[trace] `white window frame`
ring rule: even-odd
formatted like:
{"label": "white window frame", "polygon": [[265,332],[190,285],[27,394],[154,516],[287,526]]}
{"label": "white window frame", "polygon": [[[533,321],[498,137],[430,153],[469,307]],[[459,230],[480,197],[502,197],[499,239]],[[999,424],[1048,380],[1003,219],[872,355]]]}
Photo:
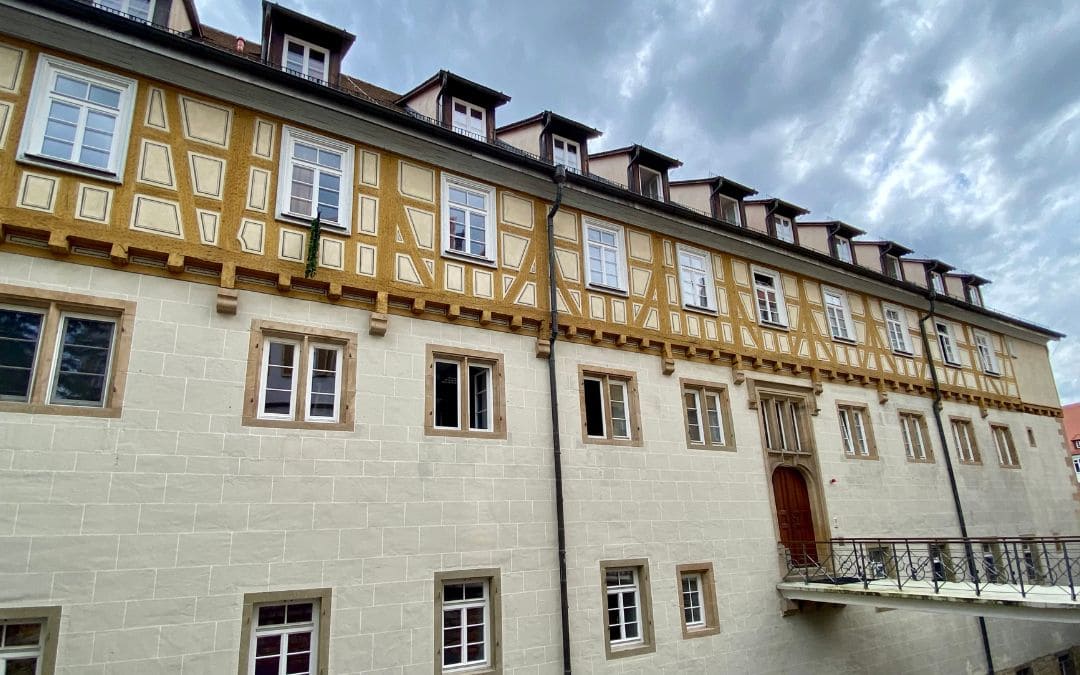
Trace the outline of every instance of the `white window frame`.
{"label": "white window frame", "polygon": [[1009,426],[1002,424],[991,424],[991,434],[993,438],[998,456],[1000,465],[1004,467],[1016,468],[1020,467],[1020,463],[1018,453]]}
{"label": "white window frame", "polygon": [[[848,343],[857,343],[857,336],[851,314],[847,293],[838,289],[822,286],[822,300],[826,319],[832,339]],[[836,303],[830,303],[830,299],[835,299]],[[844,334],[837,334],[842,330]]]}
{"label": "white window frame", "polygon": [[992,375],[1000,375],[1000,364],[997,358],[993,345],[993,338],[987,333],[977,330],[973,330],[973,337],[977,349],[980,365],[984,373]]}
{"label": "white window frame", "polygon": [[929,461],[931,455],[928,451],[923,427],[925,420],[923,416],[915,413],[907,412],[901,412],[899,415],[902,439],[904,444],[906,456],[912,461]]}
{"label": "white window frame", "polygon": [[[742,227],[740,204],[738,200],[724,195],[717,195],[718,199],[719,208],[717,216],[720,220]],[[723,216],[724,207],[723,206],[725,203],[732,204],[735,218],[731,221],[727,221]]]}
{"label": "white window frame", "polygon": [[[17,160],[79,174],[118,182],[124,171],[131,129],[133,110],[138,86],[136,80],[41,53],[38,60],[18,150]],[[121,91],[109,156],[108,164],[104,169],[81,163],[75,159],[60,159],[41,154],[50,105],[52,84],[59,73]],[[74,154],[80,147],[81,131],[85,128],[80,126],[76,136]],[[80,113],[80,121],[84,118],[84,114]]]}
{"label": "white window frame", "polygon": [[979,463],[980,459],[977,449],[977,444],[974,438],[974,428],[970,420],[952,419],[951,424],[955,443],[956,443],[959,460],[963,463],[974,464]]}
{"label": "white window frame", "polygon": [[1072,455],[1072,462],[1077,482],[1080,482],[1080,455]]}
{"label": "white window frame", "polygon": [[[628,646],[645,644],[645,622],[644,609],[642,605],[641,580],[638,567],[620,567],[605,569],[605,597],[609,598],[613,595],[617,595],[617,607],[619,632],[623,637],[616,639],[610,639],[610,628],[614,626],[610,622],[610,610],[608,604],[604,606],[605,630],[609,636],[609,643],[612,650]],[[632,576],[631,583],[612,586],[607,583],[606,575],[612,573],[623,573],[630,572]],[[628,591],[632,591],[634,600],[635,621],[626,621],[625,611],[628,606],[623,604],[623,595]],[[633,637],[625,637],[629,625],[637,625],[637,635]]]}
{"label": "white window frame", "polygon": [[[454,426],[442,426],[437,423],[439,404],[437,387],[433,387],[433,427],[438,430],[462,430],[479,433],[495,432],[494,418],[495,414],[494,395],[495,364],[480,359],[461,357],[456,359],[437,355],[434,359],[433,378],[436,374],[439,364],[453,365],[457,370],[458,388],[455,397],[458,424]],[[475,393],[473,385],[472,368],[483,369],[486,373],[486,390],[487,426],[474,426],[472,411]]]}
{"label": "white window frame", "polygon": [[[753,300],[758,318],[759,324],[773,328],[788,328],[788,317],[784,295],[783,281],[780,273],[765,268],[752,267],[751,276],[754,292]],[[772,292],[774,296],[772,299],[777,308],[777,323],[763,316],[758,297],[759,290],[767,293],[771,291],[766,287],[759,287],[757,276],[771,277],[773,284]]]}
{"label": "white window frame", "polygon": [[43,673],[43,663],[45,659],[45,641],[48,636],[48,628],[45,621],[38,619],[0,619],[0,638],[5,626],[9,624],[20,625],[29,625],[33,624],[39,626],[39,636],[36,644],[5,647],[0,642],[0,674],[5,673],[8,661],[32,658],[36,660],[35,665],[35,673]]}
{"label": "white window frame", "polygon": [[[642,196],[661,201],[664,201],[663,175],[662,173],[650,168],[639,165],[638,169],[639,189]],[[650,184],[655,181],[657,192],[656,196],[646,193],[646,184]]]}
{"label": "white window frame", "polygon": [[1080,449],[1080,439],[1078,439],[1073,441],[1073,445],[1075,449]]}
{"label": "white window frame", "polygon": [[[318,82],[327,83],[329,79],[330,63],[330,52],[325,48],[287,34],[283,38],[281,65],[282,70],[287,72],[305,77]],[[300,72],[288,68],[288,56],[290,43],[304,48],[303,60],[303,68]],[[323,55],[324,72],[323,77],[316,77],[310,74],[311,52],[318,52]]]}
{"label": "white window frame", "polygon": [[[580,173],[582,169],[581,160],[581,148],[579,143],[558,135],[552,134],[552,142],[553,162],[556,166],[561,164],[573,171]],[[563,148],[561,151],[556,144],[563,143]],[[570,153],[569,148],[574,147],[574,153]],[[572,157],[574,159],[573,163],[567,160]]]}
{"label": "white window frame", "polygon": [[[680,294],[683,307],[692,310],[702,310],[712,313],[716,313],[717,305],[714,274],[712,264],[712,256],[709,252],[678,244],[676,248],[676,253],[678,261],[678,271],[680,283]],[[689,301],[687,297],[687,290],[686,286],[687,282],[695,283],[697,279],[688,279],[692,275],[700,275],[704,283],[704,289],[706,297],[705,304]],[[702,270],[696,270],[683,264],[683,256],[701,260]],[[695,292],[694,299],[698,299]]]}
{"label": "white window frame", "polygon": [[[256,417],[260,419],[277,420],[287,420],[291,421],[296,419],[296,407],[297,389],[299,378],[304,375],[299,372],[301,368],[301,353],[304,343],[300,340],[267,335],[263,340],[259,382],[259,393],[257,413]],[[269,362],[272,342],[293,346],[293,358],[289,408],[289,413],[266,413],[264,409],[267,389]]]}
{"label": "white window frame", "polygon": [[[444,256],[464,259],[494,265],[497,259],[497,222],[495,209],[496,191],[494,187],[449,174],[443,172],[441,178],[442,199],[441,212],[442,231],[441,236],[442,251]],[[473,254],[467,251],[458,251],[451,248],[451,236],[449,190],[451,186],[468,192],[483,193],[485,200],[485,208],[483,212],[485,216],[484,241],[485,255]],[[482,212],[476,209],[468,209],[465,214]],[[470,223],[465,222],[467,236]],[[470,240],[466,237],[466,243]]]}
{"label": "white window frame", "polygon": [[[319,672],[320,629],[319,625],[321,605],[319,598],[308,599],[269,601],[252,604],[251,629],[248,652],[248,674],[255,672],[258,638],[274,636],[278,637],[295,634],[310,633],[310,652],[308,672],[314,675]],[[259,627],[258,622],[259,609],[266,606],[282,605],[286,606],[312,604],[312,618],[310,622],[277,625],[273,627]],[[286,652],[281,652],[282,657],[279,661],[279,674],[284,675],[286,671]]]}
{"label": "white window frame", "polygon": [[[4,397],[0,396],[0,401],[24,403],[29,402],[33,392],[35,382],[39,376],[39,366],[43,349],[49,347],[45,343],[46,324],[49,312],[47,307],[27,305],[19,305],[0,303],[0,311],[4,311],[37,315],[40,319],[33,354],[31,358],[27,388],[25,397],[16,397],[12,396]],[[61,321],[58,331],[64,326]],[[59,342],[59,335],[55,341]]]}
{"label": "white window frame", "polygon": [[[625,294],[627,290],[627,269],[625,232],[622,226],[588,217],[582,217],[582,235],[586,285],[590,288],[605,291]],[[615,249],[617,287],[592,281],[592,265],[589,248],[594,245],[604,249],[611,248],[604,244],[590,241],[588,235],[590,229],[602,230],[614,235]]]}
{"label": "white window frame", "polygon": [[946,294],[944,278],[941,273],[932,271],[930,274],[930,287],[938,294]]}
{"label": "white window frame", "polygon": [[[79,312],[61,312],[58,324],[55,343],[53,350],[52,369],[46,403],[50,405],[55,405],[90,408],[102,408],[109,397],[109,389],[112,384],[113,374],[113,365],[116,354],[120,323],[118,318]],[[58,400],[56,393],[62,363],[60,358],[66,322],[70,318],[112,323],[113,328],[108,349],[108,355],[102,392],[102,401],[94,403],[64,400]]]}
{"label": "white window frame", "polygon": [[980,307],[984,306],[984,302],[981,291],[977,286],[968,285],[967,288],[967,299],[969,303]]}
{"label": "white window frame", "polygon": [[[320,226],[329,230],[348,233],[352,232],[352,209],[354,197],[353,184],[354,146],[293,127],[283,126],[278,173],[277,206],[277,217],[284,220],[309,225],[314,218],[318,203],[318,172],[339,173],[339,189],[338,222],[320,219]],[[296,142],[312,145],[319,149],[341,155],[341,172],[322,167],[312,167],[316,170],[312,198],[312,214],[295,213],[290,210],[293,157],[293,149]],[[306,161],[304,166],[310,166]]]}
{"label": "white window frame", "polygon": [[[478,136],[482,139],[486,139],[488,135],[487,122],[487,110],[484,108],[459,98],[453,97],[451,104],[451,116],[450,125],[452,130],[458,133],[472,137]],[[465,107],[466,126],[460,126],[456,124],[456,111],[455,107],[460,104]],[[480,121],[482,129],[479,131],[472,130],[469,125],[473,119],[472,114],[475,110],[481,113]]]}
{"label": "white window frame", "polygon": [[[913,352],[907,320],[906,310],[899,306],[882,303],[882,315],[890,348],[894,352],[910,356]],[[889,312],[894,312],[897,316],[895,320],[889,318]],[[901,344],[896,344],[898,339]]]}
{"label": "white window frame", "polygon": [[869,432],[868,412],[866,408],[850,405],[839,405],[838,410],[838,419],[841,431],[842,446],[847,456],[868,458],[873,456]]}
{"label": "white window frame", "polygon": [[[687,630],[696,630],[707,627],[706,606],[704,596],[704,575],[699,572],[686,572],[680,575],[680,592],[682,596],[683,623]],[[688,620],[686,612],[692,612],[697,610],[698,618],[693,621]],[[687,588],[691,584],[694,588]]]}
{"label": "white window frame", "polygon": [[854,264],[854,260],[852,250],[852,244],[849,238],[839,236],[835,236],[834,240],[836,249],[837,259],[850,264]]}
{"label": "white window frame", "polygon": [[149,23],[153,22],[155,6],[155,0],[148,0],[147,16],[145,19],[131,12],[131,5],[133,0],[95,0],[94,4],[101,7],[121,13],[131,18]]}
{"label": "white window frame", "polygon": [[961,366],[961,362],[957,350],[957,346],[950,325],[942,321],[935,321],[935,331],[937,335],[939,348],[941,353],[941,357],[944,364],[952,366]]}
{"label": "white window frame", "polygon": [[[441,582],[440,594],[439,621],[442,628],[440,632],[440,641],[444,639],[446,628],[445,621],[447,611],[460,612],[463,616],[460,627],[463,639],[460,646],[462,661],[456,664],[445,664],[446,646],[444,642],[440,642],[438,666],[441,672],[454,672],[481,669],[491,664],[493,656],[492,652],[493,646],[492,642],[491,579],[482,577],[480,578],[446,579]],[[467,649],[468,643],[466,637],[468,625],[466,617],[468,609],[483,608],[484,660],[467,661]],[[482,584],[483,596],[479,599],[474,598],[450,601],[445,600],[445,588],[450,585],[465,585],[477,583]]]}
{"label": "white window frame", "polygon": [[896,280],[903,280],[903,268],[899,257],[887,254],[883,256],[883,271],[886,276]]}
{"label": "white window frame", "polygon": [[782,241],[795,244],[795,226],[792,219],[782,216],[774,214],[774,230],[776,234],[776,238]]}
{"label": "white window frame", "polygon": [[771,452],[807,454],[813,451],[809,439],[803,439],[804,430],[799,428],[804,425],[809,429],[809,422],[806,418],[806,403],[802,398],[780,395],[767,394],[761,396],[758,402],[765,448]]}
{"label": "white window frame", "polygon": [[[341,415],[341,388],[344,375],[344,351],[341,345],[309,341],[306,375],[307,379],[306,398],[304,408],[304,420],[310,422],[325,422],[336,423],[340,421]],[[314,394],[312,386],[315,372],[315,349],[335,352],[335,365],[336,363],[333,412],[331,416],[312,415],[311,410],[312,399]]]}

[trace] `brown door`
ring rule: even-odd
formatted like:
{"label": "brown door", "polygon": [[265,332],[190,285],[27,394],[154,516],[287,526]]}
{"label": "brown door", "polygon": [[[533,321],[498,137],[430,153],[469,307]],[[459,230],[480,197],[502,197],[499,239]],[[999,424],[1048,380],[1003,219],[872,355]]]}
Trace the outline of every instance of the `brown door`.
{"label": "brown door", "polygon": [[814,544],[815,536],[808,490],[805,480],[798,470],[788,467],[778,467],[773,474],[772,482],[781,543],[791,552],[793,562],[797,565],[815,564],[817,560],[816,551]]}

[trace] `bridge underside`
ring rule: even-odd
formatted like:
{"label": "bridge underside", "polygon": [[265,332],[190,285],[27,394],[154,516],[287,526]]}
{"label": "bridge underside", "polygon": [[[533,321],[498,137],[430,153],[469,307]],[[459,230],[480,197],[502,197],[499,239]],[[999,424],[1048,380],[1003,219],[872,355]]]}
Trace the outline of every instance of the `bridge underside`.
{"label": "bridge underside", "polygon": [[876,607],[917,611],[975,615],[988,617],[1071,623],[1080,623],[1080,601],[1073,600],[1069,586],[1041,586],[1030,588],[1023,595],[1011,584],[982,584],[977,595],[971,584],[960,582],[938,582],[906,580],[900,589],[894,579],[882,579],[865,582],[858,579],[846,580],[824,578],[818,579],[782,581],[777,587],[782,596],[789,600],[845,605],[863,605]]}

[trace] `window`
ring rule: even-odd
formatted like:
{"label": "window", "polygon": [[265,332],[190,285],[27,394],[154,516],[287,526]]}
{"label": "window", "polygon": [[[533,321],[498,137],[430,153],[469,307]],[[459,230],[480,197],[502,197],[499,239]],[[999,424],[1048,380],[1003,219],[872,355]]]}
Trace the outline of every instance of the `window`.
{"label": "window", "polygon": [[1036,437],[1033,428],[1027,427],[1026,429],[1028,441],[1030,447],[1037,447]]}
{"label": "window", "polygon": [[862,405],[842,403],[838,405],[838,418],[840,427],[842,444],[846,456],[857,458],[876,458],[877,454],[869,423],[868,410]]}
{"label": "window", "polygon": [[580,147],[578,143],[569,140],[558,136],[553,135],[552,139],[554,152],[553,157],[554,164],[559,165],[564,165],[568,168],[576,172],[581,172]]}
{"label": "window", "polygon": [[284,40],[284,51],[282,62],[286,71],[312,79],[323,83],[327,82],[329,59],[329,52],[325,49],[287,35]]}
{"label": "window", "polygon": [[975,345],[977,349],[980,366],[983,371],[988,374],[996,375],[1000,373],[1000,366],[992,342],[991,337],[987,334],[980,331],[973,331]]}
{"label": "window", "polygon": [[766,270],[754,269],[753,278],[759,321],[764,324],[782,327],[787,327],[787,318],[786,307],[779,273]]}
{"label": "window", "polygon": [[905,310],[899,307],[890,305],[883,305],[883,314],[885,321],[887,335],[891,349],[896,352],[909,355],[913,352],[912,348]]}
{"label": "window", "polygon": [[935,326],[943,362],[947,365],[960,366],[959,358],[955,347],[950,328],[947,323],[939,322],[935,322]]}
{"label": "window", "polygon": [[742,226],[739,205],[737,200],[718,195],[719,215],[720,219],[728,223],[738,226]]}
{"label": "window", "polygon": [[278,217],[308,222],[318,216],[323,227],[351,232],[353,146],[286,126],[282,136],[278,191]]}
{"label": "window", "polygon": [[15,675],[31,675],[54,672],[61,611],[59,607],[35,607],[31,608],[0,608],[0,674]]}
{"label": "window", "polygon": [[776,237],[781,240],[790,243],[795,243],[795,238],[794,227],[792,221],[785,217],[774,215],[774,220]]}
{"label": "window", "polygon": [[968,464],[980,464],[981,460],[970,420],[958,418],[951,418],[951,423],[953,434],[955,444],[956,443],[959,461]]}
{"label": "window", "polygon": [[315,589],[313,590],[254,593],[244,595],[240,656],[240,671],[252,675],[313,675],[326,672],[328,663],[331,607],[331,589]]}
{"label": "window", "polygon": [[354,419],[356,334],[257,320],[252,322],[250,352],[248,367],[248,383],[257,383],[258,391],[247,394],[242,423],[247,426],[304,428],[330,430],[352,430]]}
{"label": "window", "polygon": [[584,440],[589,443],[606,443],[628,445],[641,445],[641,436],[638,409],[638,397],[636,379],[631,372],[586,368],[581,367],[580,372],[581,392],[582,428]]}
{"label": "window", "polygon": [[1004,425],[991,424],[991,430],[998,456],[1000,465],[1004,467],[1015,468],[1020,468],[1020,464],[1018,456],[1009,427]]}
{"label": "window", "polygon": [[897,256],[889,255],[885,255],[883,259],[883,268],[886,275],[894,279],[901,280],[903,279],[902,267],[899,259]]}
{"label": "window", "polygon": [[702,637],[719,633],[718,612],[716,602],[712,562],[692,564],[678,565],[676,569],[679,584],[680,604],[682,619],[683,638]]}
{"label": "window", "polygon": [[452,104],[452,129],[457,132],[483,140],[487,138],[488,134],[486,119],[486,110],[461,100],[454,98]]}
{"label": "window", "polygon": [[465,436],[481,438],[506,438],[503,368],[503,356],[496,353],[429,345],[427,349],[427,369],[425,434],[435,436]]}
{"label": "window", "polygon": [[69,166],[98,177],[118,177],[122,174],[128,141],[136,84],[133,80],[43,54],[39,59],[19,148],[19,158],[61,167]]}
{"label": "window", "polygon": [[463,256],[493,263],[496,259],[496,223],[494,207],[496,189],[443,173],[442,178],[442,220],[443,224],[442,241],[443,251],[450,254]]}
{"label": "window", "polygon": [[654,199],[659,200],[663,200],[663,186],[662,175],[654,170],[639,166],[640,186],[642,195]]}
{"label": "window", "polygon": [[449,672],[481,670],[498,672],[501,661],[501,595],[499,569],[483,569],[436,573],[435,578],[437,620],[435,626],[437,651],[436,672]]}
{"label": "window", "polygon": [[28,289],[0,284],[0,411],[114,417],[120,416],[135,307],[135,303],[71,294]]}
{"label": "window", "polygon": [[770,452],[789,453],[810,453],[812,447],[809,441],[806,403],[805,398],[768,393],[760,396],[758,406],[761,418],[765,445]]}
{"label": "window", "polygon": [[900,411],[899,416],[903,441],[907,460],[915,462],[934,462],[925,418],[921,413]]}
{"label": "window", "polygon": [[983,581],[987,583],[1002,583],[1006,580],[1002,571],[1001,558],[998,545],[992,542],[985,542],[981,544],[981,556]]}
{"label": "window", "polygon": [[847,297],[846,293],[833,289],[823,287],[822,291],[827,318],[831,336],[835,339],[851,342],[855,342],[855,332],[851,320]]}
{"label": "window", "polygon": [[1080,449],[1080,439],[1077,439],[1073,441],[1073,445],[1075,449]]}
{"label": "window", "polygon": [[1072,455],[1072,462],[1077,482],[1080,482],[1080,455]]}
{"label": "window", "polygon": [[1043,578],[1040,561],[1040,553],[1038,550],[1038,545],[1033,541],[1026,540],[1019,544],[1019,551],[1022,564],[1024,577],[1026,582],[1036,584],[1042,583]]}
{"label": "window", "polygon": [[651,652],[655,650],[649,583],[648,561],[641,559],[618,561],[600,561],[604,598],[606,635],[605,644],[606,655],[610,659]]}
{"label": "window", "polygon": [[152,18],[154,5],[153,0],[95,0],[95,5],[128,15],[129,17],[149,22]]}
{"label": "window", "polygon": [[979,306],[983,306],[983,300],[980,289],[978,287],[969,285],[967,288],[967,298],[970,303]]}
{"label": "window", "polygon": [[941,294],[945,294],[944,280],[941,274],[937,272],[930,272],[929,276],[931,288],[937,293]]}
{"label": "window", "polygon": [[1076,675],[1077,672],[1076,665],[1070,652],[1064,652],[1056,655],[1059,675]]}
{"label": "window", "polygon": [[678,245],[679,272],[683,304],[685,308],[701,309],[715,312],[717,308],[711,259],[711,255],[705,252]]}
{"label": "window", "polygon": [[835,240],[836,254],[838,259],[849,264],[853,262],[851,243],[849,239],[841,237],[836,237]]}
{"label": "window", "polygon": [[683,402],[686,424],[687,445],[692,448],[723,449],[734,450],[735,446],[731,430],[730,407],[725,386],[689,380],[681,380]]}
{"label": "window", "polygon": [[932,580],[936,582],[943,582],[950,581],[953,575],[947,545],[942,543],[933,543],[928,546],[928,559]]}
{"label": "window", "polygon": [[590,219],[583,218],[584,239],[586,244],[586,267],[588,284],[596,288],[626,292],[626,267],[623,229],[619,226]]}

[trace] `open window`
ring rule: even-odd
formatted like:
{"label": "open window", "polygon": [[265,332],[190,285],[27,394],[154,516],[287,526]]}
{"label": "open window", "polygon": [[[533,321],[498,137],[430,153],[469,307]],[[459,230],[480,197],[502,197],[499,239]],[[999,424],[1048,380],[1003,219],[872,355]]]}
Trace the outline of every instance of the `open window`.
{"label": "open window", "polygon": [[440,346],[429,345],[427,349],[428,378],[427,382],[425,434],[437,436],[466,436],[480,438],[506,438],[505,402],[503,372],[503,358],[500,354]]}
{"label": "open window", "polygon": [[754,291],[759,322],[769,327],[787,328],[788,319],[780,273],[770,270],[755,268],[752,271]]}
{"label": "open window", "polygon": [[950,325],[941,321],[936,321],[935,326],[942,360],[945,365],[960,367],[961,363]]}
{"label": "open window", "polygon": [[909,355],[913,353],[906,311],[899,306],[883,304],[883,315],[889,344],[892,351],[905,355]]}
{"label": "open window", "polygon": [[622,445],[641,445],[641,436],[636,377],[630,372],[580,367],[581,409],[583,440],[587,443],[602,443]]}
{"label": "open window", "polygon": [[717,304],[711,254],[706,251],[695,249],[679,244],[677,248],[679,265],[679,273],[682,301],[684,308],[713,312],[717,312]]}
{"label": "open window", "polygon": [[856,335],[854,325],[851,318],[851,313],[846,293],[837,289],[823,287],[822,292],[824,307],[832,339],[847,342],[856,342]]}

